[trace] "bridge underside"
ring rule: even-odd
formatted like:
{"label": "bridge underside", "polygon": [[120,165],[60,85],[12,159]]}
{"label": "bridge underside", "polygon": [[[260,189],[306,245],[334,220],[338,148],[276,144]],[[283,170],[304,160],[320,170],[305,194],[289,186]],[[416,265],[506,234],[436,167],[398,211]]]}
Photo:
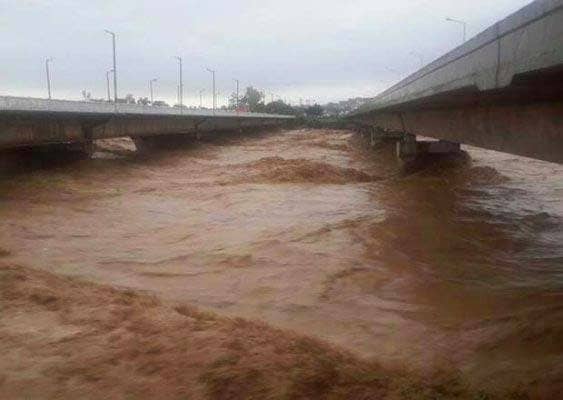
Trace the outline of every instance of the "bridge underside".
{"label": "bridge underside", "polygon": [[467,89],[450,92],[393,107],[359,115],[353,119],[363,129],[379,129],[389,132],[417,135],[476,146],[557,163],[563,163],[563,70],[559,69],[539,74],[516,77],[509,87],[496,91],[480,91],[476,88]]}
{"label": "bridge underside", "polygon": [[14,114],[12,115],[0,115],[0,149],[56,144],[86,142],[97,139],[129,136],[133,138],[139,138],[166,135],[199,135],[207,132],[226,131],[235,131],[264,128],[281,125],[282,121],[276,119],[260,118],[241,118],[231,117],[227,118],[215,117],[210,118],[182,117],[177,118],[153,116],[134,116],[116,115],[104,117],[96,116],[87,116],[42,114]]}

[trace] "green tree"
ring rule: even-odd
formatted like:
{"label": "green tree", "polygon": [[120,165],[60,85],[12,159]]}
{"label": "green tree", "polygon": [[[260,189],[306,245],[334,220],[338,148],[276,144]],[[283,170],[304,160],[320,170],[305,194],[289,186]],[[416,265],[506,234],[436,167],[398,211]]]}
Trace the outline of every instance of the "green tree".
{"label": "green tree", "polygon": [[[232,93],[229,97],[229,101],[228,108],[230,110],[235,110],[237,107],[237,97],[236,99],[237,94],[236,93]],[[241,105],[241,100],[239,97],[239,108]]]}
{"label": "green tree", "polygon": [[319,104],[315,104],[315,105],[307,107],[305,111],[306,115],[311,118],[317,118],[322,116],[324,112],[322,107]]}
{"label": "green tree", "polygon": [[125,97],[125,103],[130,104],[136,104],[136,101],[133,95],[131,94],[127,94]]}
{"label": "green tree", "polygon": [[252,112],[259,112],[264,110],[264,104],[262,100],[262,96],[260,92],[256,89],[251,86],[246,88],[246,91],[243,97],[239,101],[239,105],[248,108]]}
{"label": "green tree", "polygon": [[298,115],[299,111],[295,108],[288,104],[280,100],[268,103],[264,108],[264,112],[273,114],[294,115]]}

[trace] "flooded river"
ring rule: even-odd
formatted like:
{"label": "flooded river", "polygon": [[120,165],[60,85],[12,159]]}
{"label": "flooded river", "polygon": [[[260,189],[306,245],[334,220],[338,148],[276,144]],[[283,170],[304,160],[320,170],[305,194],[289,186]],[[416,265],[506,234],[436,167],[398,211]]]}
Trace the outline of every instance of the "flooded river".
{"label": "flooded river", "polygon": [[532,392],[563,393],[563,166],[468,147],[472,161],[432,161],[407,174],[395,160],[393,146],[382,144],[372,148],[348,131],[296,130],[203,142],[142,156],[135,154],[131,143],[124,139],[107,141],[91,160],[56,162],[49,160],[8,173],[0,180],[0,257],[9,262],[115,285],[147,290],[165,299],[184,301],[225,315],[264,320],[272,325],[319,337],[389,366],[404,366],[425,372],[459,369],[473,383],[484,387],[517,386]]}

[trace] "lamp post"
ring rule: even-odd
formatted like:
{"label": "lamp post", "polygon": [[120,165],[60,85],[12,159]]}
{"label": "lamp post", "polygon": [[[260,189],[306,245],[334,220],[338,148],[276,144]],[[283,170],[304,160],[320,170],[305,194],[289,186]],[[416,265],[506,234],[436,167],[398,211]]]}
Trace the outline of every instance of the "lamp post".
{"label": "lamp post", "polygon": [[46,75],[47,81],[48,97],[49,101],[52,97],[51,94],[51,82],[50,69],[49,65],[53,60],[52,58],[47,58],[45,61]]}
{"label": "lamp post", "polygon": [[118,94],[117,89],[117,77],[116,56],[116,35],[114,32],[107,30],[104,31],[108,34],[111,35],[112,39],[113,55],[113,74],[114,96],[114,101],[117,107]]}
{"label": "lamp post", "polygon": [[109,69],[111,70],[106,71],[106,78],[107,90],[107,94],[108,102],[111,102],[110,82],[109,74],[113,73],[113,69]]}
{"label": "lamp post", "polygon": [[182,58],[178,56],[174,56],[174,58],[178,61],[179,71],[179,75],[178,96],[178,101],[181,111],[183,108],[183,72],[182,74],[183,67],[183,63]]}
{"label": "lamp post", "polygon": [[234,80],[236,83],[236,110],[240,109],[239,108],[239,85],[240,83],[238,79],[234,79]]}
{"label": "lamp post", "polygon": [[156,78],[152,79],[149,82],[150,95],[151,103],[152,105],[154,102],[154,93],[153,84],[159,80]]}
{"label": "lamp post", "polygon": [[447,21],[455,23],[462,25],[463,31],[463,43],[467,42],[466,41],[466,38],[467,24],[465,21],[447,17],[446,20]]}
{"label": "lamp post", "polygon": [[212,75],[212,81],[213,99],[213,112],[215,112],[216,106],[216,76],[215,78],[216,71],[209,68],[206,68],[208,72],[210,72]]}
{"label": "lamp post", "polygon": [[203,104],[202,99],[202,95],[205,91],[205,89],[201,89],[200,91],[199,89],[199,108],[201,109],[203,108],[202,105]]}

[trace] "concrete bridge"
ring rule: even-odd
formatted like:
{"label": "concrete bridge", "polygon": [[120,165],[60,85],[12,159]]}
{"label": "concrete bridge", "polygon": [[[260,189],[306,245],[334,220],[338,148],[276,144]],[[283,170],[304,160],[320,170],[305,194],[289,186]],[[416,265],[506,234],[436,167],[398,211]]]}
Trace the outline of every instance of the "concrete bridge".
{"label": "concrete bridge", "polygon": [[293,116],[221,111],[181,109],[172,107],[164,107],[122,104],[52,100],[11,97],[0,97],[0,149],[59,144],[71,145],[87,151],[93,139],[97,139],[128,136],[133,138],[138,147],[147,147],[151,144],[170,136],[185,135],[198,136],[205,133],[224,131],[235,131],[264,128],[282,125],[292,119]]}
{"label": "concrete bridge", "polygon": [[[563,0],[537,0],[421,69],[381,94],[350,117],[361,129],[376,135],[401,134],[398,150],[399,156],[408,159],[421,150],[440,152],[457,149],[461,143],[563,164]],[[440,139],[442,142],[418,144],[415,135]]]}

